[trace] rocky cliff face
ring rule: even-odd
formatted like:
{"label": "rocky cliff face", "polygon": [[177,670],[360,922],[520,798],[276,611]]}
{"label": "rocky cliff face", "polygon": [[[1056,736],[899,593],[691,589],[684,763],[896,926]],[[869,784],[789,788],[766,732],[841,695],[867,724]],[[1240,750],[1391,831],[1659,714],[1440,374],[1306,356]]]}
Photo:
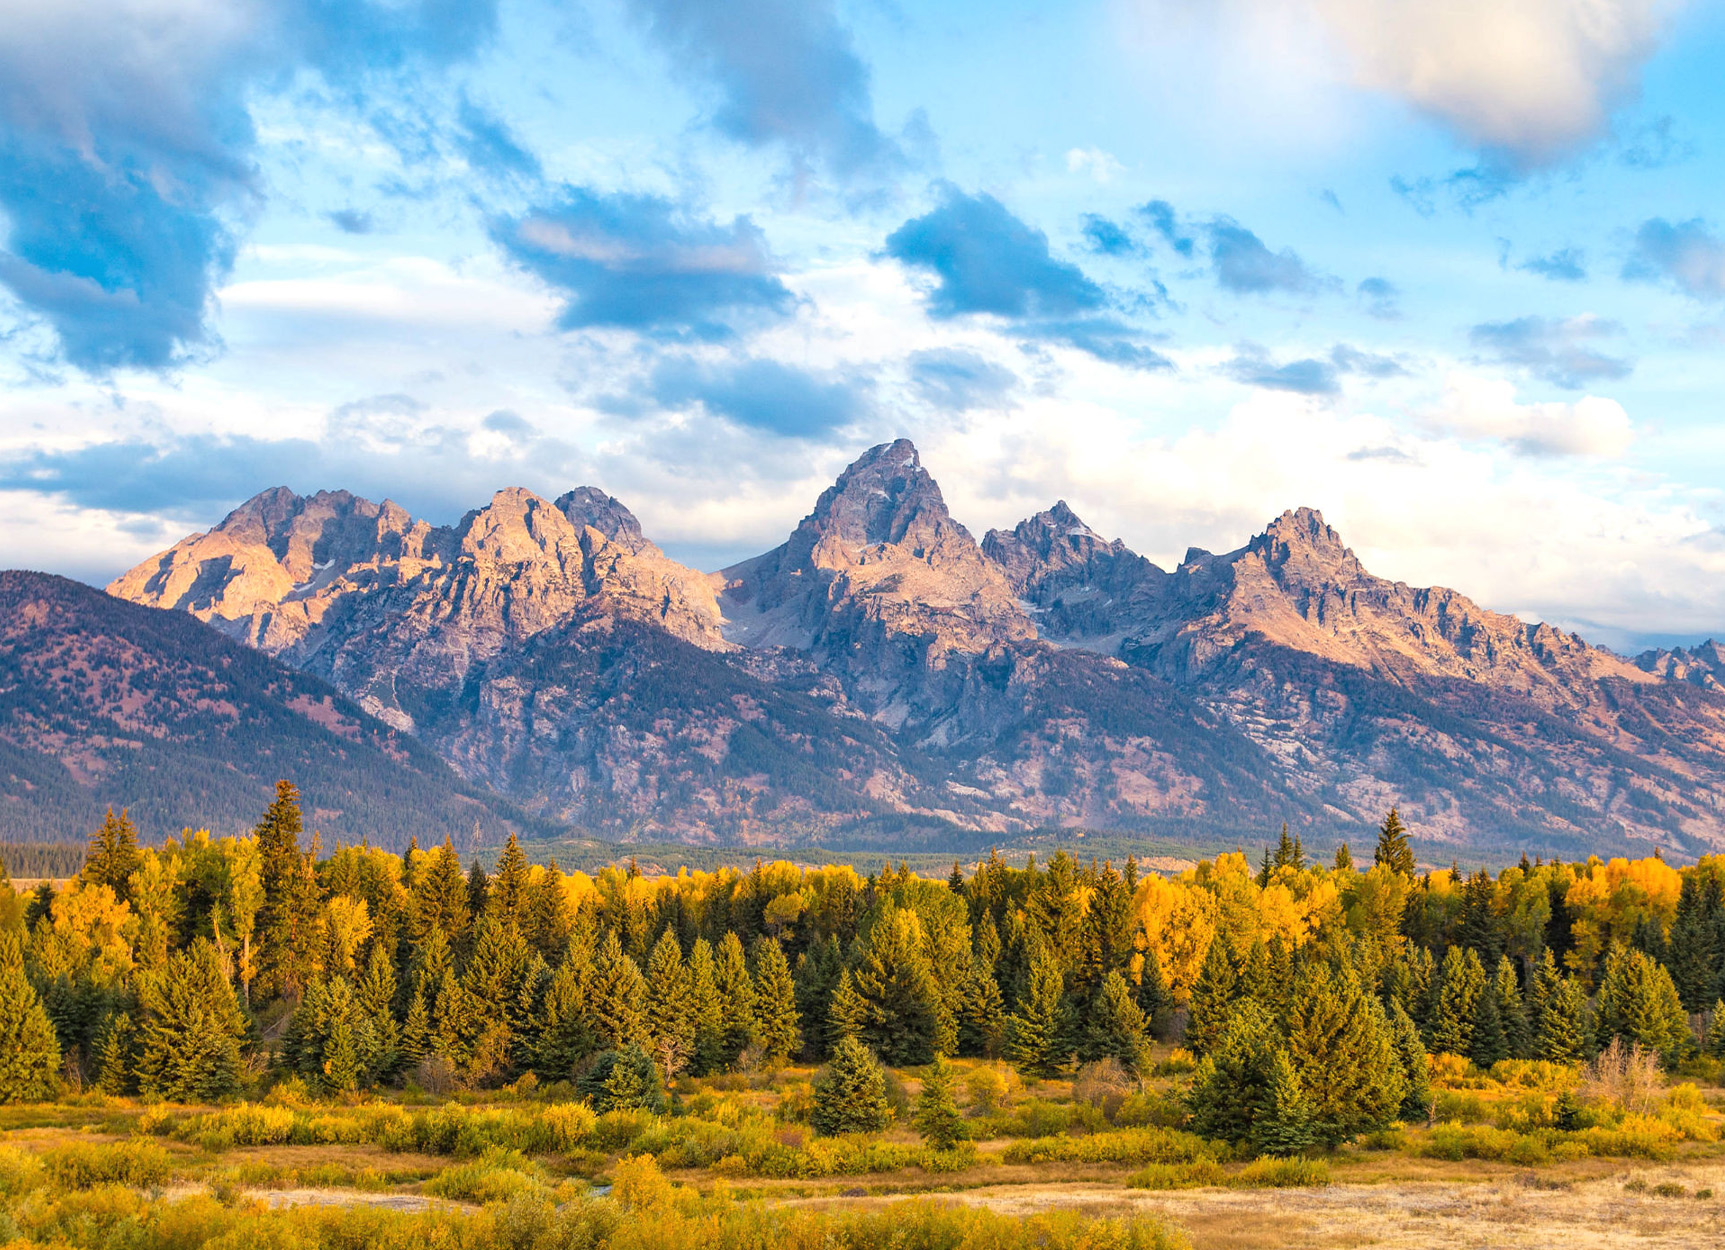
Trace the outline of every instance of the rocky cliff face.
{"label": "rocky cliff face", "polygon": [[1281,821],[1346,836],[1398,802],[1428,836],[1470,845],[1601,849],[1644,839],[1693,848],[1725,844],[1725,665],[1717,646],[1624,659],[1559,630],[1487,611],[1453,590],[1415,588],[1373,576],[1314,510],[1288,511],[1235,552],[1193,552],[1171,573],[1088,528],[1065,502],[978,543],[952,516],[909,441],[873,447],[844,472],[779,548],[709,576],[668,561],[618,500],[583,487],[550,502],[507,490],[451,528],[438,528],[349,495],[268,492],[114,583],[114,595],[191,613],[333,684],[435,748],[463,774],[543,815],[610,833],[782,843],[909,819],[1004,835],[1049,823],[1234,838]]}

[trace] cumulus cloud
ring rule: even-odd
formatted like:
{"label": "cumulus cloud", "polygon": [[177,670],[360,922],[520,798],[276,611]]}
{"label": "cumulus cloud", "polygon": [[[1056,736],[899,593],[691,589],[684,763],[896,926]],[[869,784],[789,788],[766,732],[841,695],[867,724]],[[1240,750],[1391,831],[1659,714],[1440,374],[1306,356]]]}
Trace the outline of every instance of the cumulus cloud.
{"label": "cumulus cloud", "polygon": [[1225,290],[1238,294],[1263,294],[1277,292],[1292,294],[1311,294],[1328,283],[1311,270],[1291,248],[1272,252],[1255,233],[1228,217],[1217,217],[1205,227],[1210,247],[1212,268],[1218,284]]}
{"label": "cumulus cloud", "polygon": [[1082,232],[1090,248],[1098,254],[1115,257],[1134,255],[1139,249],[1138,245],[1123,227],[1109,218],[1096,214],[1084,214]]}
{"label": "cumulus cloud", "polygon": [[1075,265],[1053,257],[1046,234],[1026,224],[986,192],[970,195],[948,185],[939,204],[923,216],[906,221],[886,238],[885,253],[907,267],[935,277],[926,301],[930,315],[941,320],[982,313],[1008,320],[1014,334],[1026,339],[1066,345],[1106,361],[1135,369],[1169,368],[1167,359],[1145,343],[1143,334],[1122,319],[1107,315],[1108,295]]}
{"label": "cumulus cloud", "polygon": [[906,364],[910,380],[923,399],[937,407],[953,411],[964,411],[975,408],[999,406],[1019,383],[1015,373],[974,352],[961,349],[928,349],[912,353]]}
{"label": "cumulus cloud", "polygon": [[606,326],[717,339],[730,336],[739,320],[773,319],[790,312],[794,299],[780,279],[761,232],[744,216],[724,225],[695,217],[665,199],[650,195],[608,194],[569,186],[555,202],[493,223],[492,235],[512,259],[570,298],[559,320],[565,329]]}
{"label": "cumulus cloud", "polygon": [[1574,402],[1517,403],[1514,386],[1506,381],[1454,375],[1447,380],[1443,399],[1428,418],[1436,428],[1468,438],[1498,441],[1525,455],[1544,456],[1617,457],[1627,450],[1634,436],[1633,426],[1623,407],[1611,399],[1589,396]]}
{"label": "cumulus cloud", "polygon": [[839,175],[850,175],[898,161],[898,150],[873,123],[869,69],[856,50],[851,34],[839,19],[833,0],[736,0],[722,4],[704,0],[629,0],[632,11],[682,75],[717,93],[712,123],[724,135],[750,146],[781,145],[800,158],[819,160]]}
{"label": "cumulus cloud", "polygon": [[1633,371],[1632,362],[1602,353],[1588,344],[1598,339],[1621,335],[1622,327],[1614,322],[1586,314],[1564,320],[1530,316],[1503,322],[1478,324],[1470,330],[1470,342],[1504,363],[1518,366],[1545,380],[1567,389],[1579,389],[1598,381],[1621,379]]}
{"label": "cumulus cloud", "polygon": [[1174,208],[1168,201],[1159,199],[1147,202],[1137,210],[1171,249],[1182,257],[1191,258],[1194,253],[1196,241],[1190,231],[1181,227]]}
{"label": "cumulus cloud", "polygon": [[1407,3],[1403,0],[1313,0],[1317,11],[1346,50],[1357,83],[1402,99],[1512,169],[1529,170],[1566,159],[1600,138],[1613,110],[1636,92],[1641,67],[1657,47],[1667,14],[1677,6],[1665,0],[1458,0],[1440,4]]}
{"label": "cumulus cloud", "polygon": [[495,178],[538,180],[542,173],[539,159],[522,144],[505,122],[463,93],[459,105],[454,139],[455,147],[472,169]]}
{"label": "cumulus cloud", "polygon": [[1123,164],[1109,152],[1096,148],[1072,148],[1064,155],[1067,172],[1088,174],[1095,182],[1106,185],[1126,170]]}
{"label": "cumulus cloud", "polygon": [[1676,223],[1660,218],[1646,220],[1637,230],[1633,250],[1623,270],[1624,279],[1667,282],[1689,296],[1702,300],[1725,299],[1725,244],[1705,221],[1698,218]]}
{"label": "cumulus cloud", "polygon": [[1246,343],[1222,369],[1223,373],[1234,380],[1253,387],[1316,397],[1328,397],[1341,393],[1341,376],[1352,374],[1374,379],[1380,379],[1404,375],[1407,371],[1400,361],[1392,357],[1365,351],[1347,344],[1336,344],[1326,357],[1306,357],[1278,363],[1259,345]]}
{"label": "cumulus cloud", "polygon": [[774,435],[805,438],[823,437],[862,418],[867,412],[870,386],[866,379],[824,377],[774,360],[761,358],[716,365],[681,359],[663,361],[655,371],[650,389],[655,402],[674,409],[698,404],[708,412],[742,426]]}
{"label": "cumulus cloud", "polygon": [[1542,256],[1533,257],[1519,263],[1516,268],[1554,281],[1571,282],[1585,281],[1587,275],[1585,255],[1579,248],[1566,247]]}
{"label": "cumulus cloud", "polygon": [[1401,293],[1399,288],[1385,277],[1369,277],[1359,282],[1356,288],[1356,295],[1363,301],[1367,314],[1379,320],[1394,320],[1402,316],[1399,301]]}
{"label": "cumulus cloud", "polygon": [[168,366],[211,339],[206,320],[212,290],[234,261],[234,226],[258,193],[249,95],[298,70],[309,69],[355,98],[372,76],[462,58],[486,40],[495,28],[495,0],[357,0],[350,4],[124,0],[59,0],[52,4],[10,4],[0,25],[0,203],[11,226],[0,260],[0,279],[24,307],[51,326],[65,360],[90,371]]}

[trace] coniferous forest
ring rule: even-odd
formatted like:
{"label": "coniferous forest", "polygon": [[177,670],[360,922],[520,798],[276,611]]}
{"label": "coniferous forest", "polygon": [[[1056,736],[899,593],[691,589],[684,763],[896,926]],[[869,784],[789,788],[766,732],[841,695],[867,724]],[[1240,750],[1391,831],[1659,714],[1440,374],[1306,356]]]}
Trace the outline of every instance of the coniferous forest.
{"label": "coniferous forest", "polygon": [[[530,862],[512,837],[488,868],[450,846],[321,851],[285,781],[249,838],[195,834],[145,848],[125,813],[108,813],[73,879],[0,894],[0,1096],[10,1124],[86,1124],[99,1138],[45,1150],[0,1145],[0,1184],[18,1234],[48,1244],[119,1246],[76,1222],[91,1186],[205,1182],[212,1238],[251,1193],[309,1186],[409,1191],[425,1220],[536,1219],[560,1238],[623,1238],[595,1212],[651,1206],[678,1237],[696,1220],[768,1220],[734,1189],[888,1176],[899,1190],[989,1184],[1015,1167],[1149,1191],[1322,1185],[1384,1151],[1467,1166],[1565,1167],[1714,1157],[1725,1056],[1725,857],[1676,868],[1659,859],[1517,863],[1496,873],[1422,869],[1397,813],[1321,862],[1286,833],[1254,863],[1235,852],[1170,875],[1056,853],[1047,862],[955,864],[948,878],[758,861],[752,869],[645,876],[630,863],[589,875]],[[996,1217],[917,1207],[918,1237],[975,1240],[1004,1235]],[[353,1234],[343,1215],[273,1214],[283,1237],[328,1241]],[[1181,1244],[1167,1222],[1137,1219],[1108,1226],[1123,1244]],[[821,1227],[858,1245],[889,1234],[860,1216]],[[271,1150],[327,1146],[330,1164],[270,1163]],[[1044,1239],[1093,1237],[1098,1225],[1049,1226]],[[406,1215],[383,1239],[425,1234]]]}

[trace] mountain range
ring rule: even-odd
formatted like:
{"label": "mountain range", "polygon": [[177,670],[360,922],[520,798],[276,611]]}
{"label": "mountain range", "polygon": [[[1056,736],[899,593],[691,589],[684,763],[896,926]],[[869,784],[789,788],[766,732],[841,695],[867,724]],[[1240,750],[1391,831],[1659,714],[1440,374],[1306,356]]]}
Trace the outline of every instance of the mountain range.
{"label": "mountain range", "polygon": [[996,837],[1061,826],[1229,843],[1256,841],[1284,819],[1314,840],[1356,836],[1394,803],[1428,840],[1472,851],[1667,848],[1690,854],[1725,845],[1725,659],[1716,644],[1626,659],[1559,629],[1488,611],[1453,590],[1415,588],[1373,576],[1314,510],[1287,511],[1235,552],[1192,551],[1171,571],[1092,531],[1065,502],[978,541],[953,516],[908,440],[873,447],[847,469],[779,548],[713,574],[669,560],[622,503],[590,487],[551,500],[510,488],[447,528],[338,490],[305,496],[274,488],[112,582],[110,596],[187,615],[348,697],[362,716],[435,753],[468,785],[543,819],[609,837],[769,845],[844,838],[869,829],[921,841],[960,831]]}

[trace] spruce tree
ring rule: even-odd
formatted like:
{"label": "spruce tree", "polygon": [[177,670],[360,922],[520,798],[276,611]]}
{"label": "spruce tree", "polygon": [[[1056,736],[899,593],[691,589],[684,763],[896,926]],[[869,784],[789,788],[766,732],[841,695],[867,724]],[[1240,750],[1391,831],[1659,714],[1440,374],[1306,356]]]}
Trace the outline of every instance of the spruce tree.
{"label": "spruce tree", "polygon": [[1406,877],[1413,877],[1415,870],[1415,863],[1406,828],[1393,806],[1379,830],[1374,855],[1374,863],[1388,867],[1391,871]]}
{"label": "spruce tree", "polygon": [[1399,1003],[1392,1002],[1388,1013],[1394,1044],[1404,1079],[1405,1091],[1400,1111],[1403,1120],[1415,1121],[1430,1116],[1433,1103],[1429,1056],[1416,1024]]}
{"label": "spruce tree", "polygon": [[813,944],[798,958],[794,978],[796,1008],[801,1025],[805,1051],[819,1058],[828,1053],[827,1019],[832,995],[836,988],[843,966],[843,955],[836,936],[829,934],[824,940]]}
{"label": "spruce tree", "polygon": [[360,1057],[368,1079],[379,1081],[391,1079],[400,1068],[400,1030],[394,1012],[397,984],[393,962],[380,944],[373,946],[366,970],[357,992],[362,1016],[371,1026],[371,1048]]}
{"label": "spruce tree", "polygon": [[475,859],[471,865],[466,878],[466,889],[469,912],[475,918],[485,914],[489,907],[490,887],[490,880],[479,861]]}
{"label": "spruce tree", "polygon": [[1249,1140],[1253,1149],[1261,1155],[1284,1157],[1300,1154],[1320,1140],[1320,1125],[1293,1063],[1285,1050],[1277,1049],[1272,1054],[1263,1111]]}
{"label": "spruce tree", "polygon": [[25,974],[21,939],[12,932],[0,929],[0,1103],[43,1101],[53,1095],[61,1054],[55,1031],[34,989]]}
{"label": "spruce tree", "polygon": [[403,1068],[411,1068],[431,1053],[434,1043],[432,1013],[426,995],[423,991],[416,991],[412,994],[402,1030],[399,1052]]}
{"label": "spruce tree", "polygon": [[782,948],[777,939],[763,936],[757,939],[754,949],[755,1039],[768,1066],[781,1065],[801,1048],[802,1043],[795,999],[795,985]]}
{"label": "spruce tree", "polygon": [[415,873],[410,908],[415,939],[422,943],[434,929],[451,945],[463,942],[472,919],[467,886],[462,874],[459,859],[447,837],[442,847],[430,852],[425,865]]}
{"label": "spruce tree", "polygon": [[131,898],[130,877],[141,865],[138,830],[125,808],[117,818],[110,805],[99,829],[91,836],[81,877],[90,884],[108,886],[120,901],[129,902]]}
{"label": "spruce tree", "polygon": [[691,1068],[699,1076],[721,1071],[725,1063],[724,1015],[716,978],[716,965],[711,944],[703,937],[694,943],[687,966],[690,980],[691,1010],[695,1028],[695,1048]]}
{"label": "spruce tree", "polygon": [[[1240,1002],[1200,1062],[1187,1095],[1193,1130],[1206,1137],[1234,1143],[1255,1143],[1270,1135],[1279,1058],[1286,1061],[1273,1019],[1260,1003],[1248,998]],[[1309,1125],[1309,1107],[1299,1106],[1304,1122]]]}
{"label": "spruce tree", "polygon": [[957,1015],[959,1054],[977,1057],[993,1057],[1000,1052],[1005,1024],[1004,1003],[991,967],[979,956],[973,955],[961,981],[959,1009]]}
{"label": "spruce tree", "polygon": [[1334,856],[1333,871],[1339,875],[1349,874],[1353,872],[1354,865],[1348,843],[1344,841],[1337,846]]}
{"label": "spruce tree", "polygon": [[882,1131],[892,1120],[892,1110],[887,1094],[885,1073],[873,1053],[855,1038],[842,1037],[835,1043],[831,1058],[815,1079],[810,1120],[816,1131],[826,1135]]}
{"label": "spruce tree", "polygon": [[1642,951],[1614,943],[1607,956],[1595,1006],[1597,1041],[1602,1048],[1615,1036],[1658,1053],[1669,1062],[1681,1058],[1693,1043],[1687,1019],[1669,973]]}
{"label": "spruce tree", "polygon": [[1705,1036],[1705,1049],[1707,1054],[1715,1058],[1725,1059],[1725,997],[1715,1001],[1711,1009],[1708,1026]]}
{"label": "spruce tree", "polygon": [[1145,1021],[1126,980],[1117,970],[1108,974],[1094,998],[1083,1024],[1079,1056],[1088,1062],[1112,1057],[1119,1062],[1128,1074],[1139,1076],[1145,1071],[1148,1052]]}
{"label": "spruce tree", "polygon": [[1148,1031],[1153,1037],[1164,1038],[1171,1023],[1175,1007],[1173,995],[1163,975],[1158,956],[1153,946],[1145,950],[1138,988],[1137,1001]]}
{"label": "spruce tree", "polygon": [[1052,1077],[1064,1068],[1070,1050],[1064,1009],[1062,976],[1057,964],[1038,943],[1032,952],[1026,997],[1019,1010],[1009,1017],[1006,1034],[1006,1057],[1025,1076]]}
{"label": "spruce tree", "polygon": [[755,1029],[753,980],[749,972],[743,946],[736,932],[728,931],[722,939],[716,953],[715,979],[722,1011],[723,1067],[728,1069],[735,1066],[742,1051],[752,1043]]}
{"label": "spruce tree", "polygon": [[644,975],[645,989],[644,1020],[647,1036],[647,1047],[668,1079],[688,1066],[695,1052],[696,1028],[692,987],[677,939],[668,927],[653,948]]}
{"label": "spruce tree", "polygon": [[876,918],[861,958],[852,974],[856,991],[867,1006],[861,1038],[885,1061],[898,1066],[929,1063],[939,1046],[943,1012],[939,991],[921,941],[922,929],[913,912],[901,910],[889,901]]}
{"label": "spruce tree", "polygon": [[276,796],[254,832],[259,852],[263,902],[257,918],[262,979],[268,989],[280,995],[297,996],[315,973],[321,941],[320,894],[311,857],[301,851],[299,840],[303,827],[298,790],[285,779],[277,783]]}
{"label": "spruce tree", "polygon": [[171,953],[161,966],[140,972],[136,981],[138,1011],[135,1063],[139,1091],[146,1097],[194,1103],[217,1101],[237,1089],[242,1069],[240,1048],[247,1031],[246,1021],[213,946],[200,938],[190,949]]}
{"label": "spruce tree", "polygon": [[1725,928],[1725,902],[1722,898],[1720,877],[1712,871],[1698,868],[1685,872],[1669,942],[1669,968],[1685,1010],[1693,1013],[1703,1011],[1725,987],[1721,987],[1721,960],[1725,953],[1719,949],[1718,941]]}
{"label": "spruce tree", "polygon": [[528,896],[530,867],[514,833],[511,832],[497,862],[495,876],[490,880],[485,906],[488,912],[506,923],[522,924]]}
{"label": "spruce tree", "polygon": [[1407,1091],[1402,1062],[1394,1043],[1393,1030],[1375,995],[1366,991],[1353,969],[1314,962],[1300,971],[1285,1007],[1286,1053],[1295,1070],[1310,1113],[1312,1131],[1318,1141],[1331,1147],[1358,1134],[1384,1126],[1399,1112]]}
{"label": "spruce tree", "polygon": [[640,971],[633,958],[623,951],[615,930],[607,930],[598,958],[592,1004],[597,1031],[603,1044],[614,1051],[645,1041],[648,1035],[644,1015],[645,983]]}
{"label": "spruce tree", "polygon": [[104,1093],[119,1096],[135,1093],[134,1061],[132,1053],[133,1031],[130,1014],[123,1011],[111,1015],[105,1023],[97,1055],[98,1086]]}
{"label": "spruce tree", "polygon": [[1478,1000],[1474,1025],[1467,1053],[1469,1059],[1482,1070],[1488,1071],[1496,1062],[1509,1056],[1507,1037],[1500,1011],[1494,983],[1488,983]]}
{"label": "spruce tree", "polygon": [[1445,955],[1435,988],[1434,1004],[1430,1025],[1430,1046],[1436,1052],[1466,1056],[1472,1053],[1475,1025],[1487,987],[1485,973],[1477,954],[1470,949],[1452,945]]}
{"label": "spruce tree", "polygon": [[1232,1015],[1238,996],[1237,987],[1238,975],[1225,938],[1219,934],[1211,940],[1203,965],[1190,993],[1188,1022],[1185,1031],[1185,1045],[1195,1056],[1202,1057],[1214,1048]]}
{"label": "spruce tree", "polygon": [[925,1073],[915,1107],[913,1124],[926,1143],[936,1150],[949,1150],[963,1135],[963,1123],[952,1089],[954,1074],[952,1066],[944,1056],[938,1055]]}
{"label": "spruce tree", "polygon": [[1501,1023],[1506,1057],[1524,1059],[1531,1057],[1532,1037],[1527,1013],[1514,963],[1508,955],[1500,958],[1493,981],[1493,996],[1497,1014]]}
{"label": "spruce tree", "polygon": [[829,1039],[829,1052],[842,1037],[861,1041],[867,1020],[868,1006],[857,992],[849,968],[841,970],[839,983],[833,995],[828,1012],[827,1031]]}
{"label": "spruce tree", "polygon": [[578,1062],[594,1051],[597,1041],[590,1023],[591,1017],[590,996],[594,987],[595,974],[586,936],[571,938],[564,957],[546,988],[540,1003],[532,1061],[535,1073],[543,1080],[567,1079]]}
{"label": "spruce tree", "polygon": [[1568,1063],[1583,1060],[1592,1055],[1592,1030],[1586,993],[1576,978],[1560,976],[1548,949],[1536,982],[1540,985],[1539,1007],[1534,1029],[1534,1058],[1551,1062]]}

